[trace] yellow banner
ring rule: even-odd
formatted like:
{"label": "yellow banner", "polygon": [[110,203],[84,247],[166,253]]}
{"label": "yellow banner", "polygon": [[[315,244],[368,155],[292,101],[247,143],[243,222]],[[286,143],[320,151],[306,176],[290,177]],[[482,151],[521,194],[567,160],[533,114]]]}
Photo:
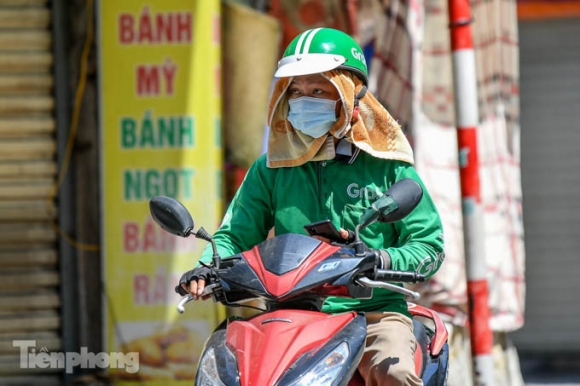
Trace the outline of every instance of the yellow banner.
{"label": "yellow banner", "polygon": [[210,232],[216,229],[222,212],[222,170],[220,68],[220,0],[122,0],[100,0],[99,5],[99,32],[101,131],[103,255],[104,308],[106,315],[105,348],[122,359],[109,365],[119,383],[176,384],[192,384],[203,343],[217,323],[219,309],[211,302],[191,303],[182,316],[178,314],[175,307],[180,298],[173,289],[181,274],[194,266],[206,242],[194,239],[180,239],[165,232],[152,221],[149,211],[149,198],[159,195],[175,197],[191,211],[197,227],[202,226]]}

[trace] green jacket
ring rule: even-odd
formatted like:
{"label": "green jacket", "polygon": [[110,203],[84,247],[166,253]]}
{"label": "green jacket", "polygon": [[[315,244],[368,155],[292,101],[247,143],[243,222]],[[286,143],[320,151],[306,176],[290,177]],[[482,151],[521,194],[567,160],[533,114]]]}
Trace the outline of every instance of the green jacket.
{"label": "green jacket", "polygon": [[[404,162],[378,159],[361,151],[351,164],[341,160],[313,161],[297,167],[279,168],[267,168],[265,154],[258,158],[250,168],[228,209],[220,227],[214,236],[220,256],[228,256],[242,252],[265,240],[270,229],[274,226],[276,235],[291,233],[306,234],[303,225],[328,218],[338,227],[354,230],[363,211],[368,207],[397,180],[411,178],[419,182],[424,190],[422,200],[409,216],[393,224],[374,223],[361,232],[361,238],[370,248],[385,248],[392,260],[392,270],[414,270],[430,276],[438,270],[444,258],[442,225],[436,207],[412,165]],[[330,297],[325,303],[323,311],[335,313],[350,310],[373,311],[377,310],[399,312],[409,315],[403,295],[383,289],[374,289],[373,298],[364,300]],[[207,245],[201,257],[202,262],[210,262],[212,254],[211,246]]]}

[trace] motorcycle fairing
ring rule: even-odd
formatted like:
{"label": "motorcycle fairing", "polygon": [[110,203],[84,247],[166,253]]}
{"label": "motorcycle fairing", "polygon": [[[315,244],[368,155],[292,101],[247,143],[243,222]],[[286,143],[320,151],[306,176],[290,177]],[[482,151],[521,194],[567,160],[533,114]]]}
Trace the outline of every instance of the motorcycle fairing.
{"label": "motorcycle fairing", "polygon": [[448,332],[439,314],[432,310],[423,306],[410,302],[408,302],[408,309],[410,313],[414,316],[419,316],[427,318],[432,320],[434,324],[435,330],[429,346],[430,354],[434,356],[438,356],[448,338]]}
{"label": "motorcycle fairing", "polygon": [[[229,324],[226,336],[227,346],[231,348],[237,360],[241,385],[285,385],[300,374],[304,374],[305,369],[314,364],[313,360],[324,346],[330,351],[342,341],[348,341],[352,358],[361,355],[366,337],[366,320],[355,312],[331,315],[313,311],[289,310],[278,310],[259,315],[247,321],[235,321]],[[284,375],[284,382],[276,383]],[[345,377],[348,369],[344,369]]]}
{"label": "motorcycle fairing", "polygon": [[363,314],[359,314],[358,316],[343,328],[328,342],[316,352],[306,353],[299,358],[283,376],[276,386],[282,386],[294,381],[310,371],[312,367],[329,354],[342,342],[348,342],[349,348],[349,356],[345,362],[347,364],[337,376],[337,381],[332,385],[344,386],[348,385],[349,381],[357,370],[357,366],[353,365],[359,363],[363,355],[366,341],[366,319]]}
{"label": "motorcycle fairing", "polygon": [[[268,278],[258,276],[257,272],[263,272],[262,268],[256,261],[256,256],[250,256],[250,260],[258,267],[252,267],[246,258],[249,252],[232,256],[222,260],[222,267],[218,270],[219,282],[223,291],[216,300],[228,305],[240,302],[245,302],[254,299],[259,298],[276,303],[287,300],[295,295],[303,294],[316,286],[322,285],[333,278],[321,275],[316,275],[315,281],[310,280],[311,275],[307,275],[306,281],[300,282],[288,293],[277,296],[270,293],[272,284],[267,287],[277,276],[268,273],[269,283],[262,283]],[[332,296],[335,292],[344,296],[348,296],[350,289],[339,285],[335,285],[322,293],[328,292],[328,296]],[[352,259],[354,262],[342,261],[344,267],[355,267],[355,263],[360,261],[360,259]],[[291,272],[286,274],[285,280],[299,280]],[[298,307],[301,309],[319,309],[308,307]],[[304,297],[296,297],[296,300],[301,299]],[[314,297],[319,297],[323,294],[321,293]],[[277,288],[274,283],[274,289]]]}
{"label": "motorcycle fairing", "polygon": [[[318,296],[328,291],[328,296],[337,295],[367,298],[372,295],[372,289],[352,284],[353,275],[360,270],[374,269],[374,258],[355,256],[353,249],[336,246],[302,235],[288,234],[269,239],[250,250],[224,259],[218,272],[221,284],[227,294],[227,303],[259,297],[278,302],[303,294],[315,287],[324,286]],[[290,250],[295,258],[285,256]],[[308,254],[304,258],[297,256],[304,253]]]}
{"label": "motorcycle fairing", "polygon": [[436,386],[444,384],[447,378],[449,355],[449,349],[447,341],[448,337],[448,332],[439,314],[428,308],[414,303],[408,302],[408,307],[409,311],[412,315],[426,318],[432,320],[435,331],[415,319],[414,320],[414,330],[420,350],[417,350],[415,357],[418,369],[421,362],[422,378],[425,386]]}
{"label": "motorcycle fairing", "polygon": [[[322,298],[326,296],[347,296],[364,299],[372,297],[373,289],[354,284],[354,280],[359,273],[375,267],[374,257],[356,257],[352,253],[346,253],[347,249],[340,249],[334,253],[325,246],[324,250],[316,250],[312,258],[317,264],[312,266],[309,259],[304,262],[302,267],[286,273],[282,276],[277,276],[265,270],[256,249],[224,259],[221,264],[228,268],[219,268],[220,283],[224,290],[226,304],[230,304],[240,301],[245,301],[255,298],[262,298],[267,301],[271,299],[274,303],[285,304],[291,298],[302,301],[304,297],[310,296],[309,291],[317,287],[315,298]],[[297,307],[301,309],[313,309],[308,307]]]}
{"label": "motorcycle fairing", "polygon": [[[251,250],[243,253],[243,255],[250,266],[255,272],[266,289],[268,293],[277,298],[279,298],[296,288],[297,283],[317,265],[341,248],[305,236],[290,234],[276,237],[258,245]],[[304,259],[291,259],[287,261],[284,254],[288,249],[289,245],[299,245],[306,242],[309,253]],[[261,255],[262,248],[261,247],[264,243],[268,243],[267,256]],[[311,248],[313,241],[317,244],[315,248]]]}

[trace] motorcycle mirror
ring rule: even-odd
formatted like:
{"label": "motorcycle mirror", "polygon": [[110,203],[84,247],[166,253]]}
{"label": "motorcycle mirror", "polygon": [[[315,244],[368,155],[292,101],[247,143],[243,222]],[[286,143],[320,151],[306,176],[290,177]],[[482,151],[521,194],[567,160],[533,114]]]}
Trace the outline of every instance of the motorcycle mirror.
{"label": "motorcycle mirror", "polygon": [[369,225],[377,221],[384,222],[395,222],[400,220],[410,214],[420,201],[422,197],[423,191],[418,182],[412,179],[403,179],[398,181],[389,188],[385,194],[365,210],[359,221],[360,229],[363,229]]}
{"label": "motorcycle mirror", "polygon": [[401,220],[412,212],[422,199],[423,190],[417,181],[408,178],[400,180],[391,186],[391,187],[386,193],[386,195],[391,197],[397,205],[397,208],[392,208],[388,205],[383,209],[379,208],[381,215],[378,221],[385,222],[395,222]]}
{"label": "motorcycle mirror", "polygon": [[188,210],[178,201],[170,197],[162,196],[153,196],[149,202],[150,212],[153,219],[161,228],[170,233],[182,237],[188,237],[192,232],[194,228],[194,222]]}

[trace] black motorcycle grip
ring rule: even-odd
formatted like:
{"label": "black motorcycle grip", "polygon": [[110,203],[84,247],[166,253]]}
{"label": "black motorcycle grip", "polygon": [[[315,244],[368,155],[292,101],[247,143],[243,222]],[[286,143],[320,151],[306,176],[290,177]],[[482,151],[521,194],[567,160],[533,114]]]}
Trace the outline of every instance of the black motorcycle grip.
{"label": "black motorcycle grip", "polygon": [[405,271],[388,270],[376,269],[376,280],[387,281],[412,283],[423,282],[426,280],[426,275],[420,274],[415,272]]}

